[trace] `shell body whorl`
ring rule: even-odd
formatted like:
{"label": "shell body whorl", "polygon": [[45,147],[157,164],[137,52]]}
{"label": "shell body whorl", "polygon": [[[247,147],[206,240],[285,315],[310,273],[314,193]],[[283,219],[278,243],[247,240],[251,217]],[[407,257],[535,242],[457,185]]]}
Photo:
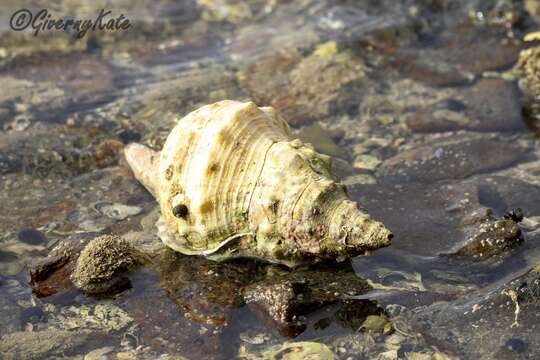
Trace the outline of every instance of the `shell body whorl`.
{"label": "shell body whorl", "polygon": [[321,259],[339,259],[361,254],[368,250],[388,245],[392,235],[382,224],[373,220],[348,199],[344,188],[330,171],[330,157],[317,153],[310,145],[293,138],[286,122],[272,108],[258,107],[252,102],[244,103],[226,100],[213,104],[204,106],[181,119],[168,137],[159,158],[159,167],[151,166],[153,174],[141,173],[143,166],[136,164],[140,147],[127,147],[126,157],[135,174],[156,197],[161,207],[161,217],[158,223],[159,234],[166,245],[182,253],[203,255],[217,260],[240,256],[257,257],[292,266]]}

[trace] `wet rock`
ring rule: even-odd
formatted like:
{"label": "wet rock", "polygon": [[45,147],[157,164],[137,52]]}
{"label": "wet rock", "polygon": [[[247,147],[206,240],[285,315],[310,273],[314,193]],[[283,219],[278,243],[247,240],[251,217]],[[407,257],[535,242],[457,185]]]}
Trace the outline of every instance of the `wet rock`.
{"label": "wet rock", "polygon": [[262,354],[263,358],[275,360],[279,359],[288,360],[314,359],[321,360],[333,360],[336,358],[333,352],[323,343],[303,341],[305,342],[295,342],[287,343],[274,349],[269,349]]}
{"label": "wet rock", "polygon": [[325,130],[320,124],[316,123],[311,125],[304,127],[296,134],[302,141],[306,143],[310,143],[314,146],[315,150],[319,152],[333,157],[337,157],[346,158],[346,152],[335,143],[330,136],[329,131]]}
{"label": "wet rock", "polygon": [[17,304],[17,300],[10,296],[6,295],[6,287],[3,280],[0,280],[0,291],[2,291],[4,295],[0,296],[0,337],[7,334],[21,330],[22,324],[21,320],[21,316],[23,309]]}
{"label": "wet rock", "polygon": [[524,353],[527,348],[527,344],[522,340],[518,338],[512,338],[508,340],[504,343],[504,348],[512,352],[517,353]]}
{"label": "wet rock", "polygon": [[[363,299],[342,299],[337,310],[332,316],[331,320],[348,329],[363,333],[377,332],[382,334],[387,322],[382,320],[387,318],[384,314],[384,310],[375,301]],[[387,329],[389,334],[392,326],[389,323]]]}
{"label": "wet rock", "polygon": [[246,286],[244,290],[244,300],[255,312],[261,319],[270,323],[272,327],[276,327],[284,336],[296,336],[306,328],[305,317],[312,312],[328,305],[338,303],[341,308],[335,316],[343,325],[354,327],[354,323],[349,323],[349,319],[363,319],[373,313],[380,313],[380,309],[372,306],[367,306],[364,300],[350,300],[351,296],[362,294],[371,288],[363,279],[358,277],[349,269],[327,269],[321,268],[269,276],[262,281]]}
{"label": "wet rock", "polygon": [[474,178],[479,184],[479,198],[481,204],[494,209],[499,216],[503,215],[507,211],[513,208],[521,208],[526,217],[533,216],[540,213],[540,204],[532,199],[540,195],[540,187],[536,184],[525,181],[517,177],[501,175],[480,175]]}
{"label": "wet rock", "polygon": [[0,352],[5,360],[13,359],[28,360],[33,359],[77,355],[82,347],[92,344],[98,344],[105,340],[105,336],[87,331],[69,331],[47,330],[49,331],[31,332],[15,332],[8,335],[4,335],[0,340]]}
{"label": "wet rock", "polygon": [[116,203],[111,203],[103,202],[101,203],[94,204],[94,208],[100,212],[104,215],[110,218],[121,221],[125,219],[130,216],[135,216],[142,212],[142,208],[135,206],[130,206],[122,204]]}
{"label": "wet rock", "polygon": [[33,245],[37,245],[42,244],[47,242],[47,239],[41,232],[34,229],[25,229],[18,232],[17,236],[18,240],[24,243],[30,244]]}
{"label": "wet rock", "polygon": [[480,224],[478,228],[474,230],[475,234],[465,242],[461,248],[453,254],[460,256],[469,256],[483,258],[487,258],[502,254],[519,244],[523,241],[521,231],[517,223],[511,219],[503,220],[491,220]]}
{"label": "wet rock", "polygon": [[69,262],[72,257],[67,251],[66,253],[57,255],[52,255],[34,263],[30,270],[30,284],[34,293],[39,297],[46,297],[61,292],[66,291],[74,286],[69,278],[72,270]]}
{"label": "wet rock", "polygon": [[535,97],[540,96],[540,47],[534,47],[522,51],[519,55],[519,60],[517,66],[521,71],[523,77],[520,86],[529,95]]}
{"label": "wet rock", "polygon": [[233,264],[222,264],[198,257],[192,257],[179,254],[167,249],[159,255],[156,269],[160,277],[160,286],[168,292],[170,298],[182,309],[183,316],[193,321],[217,328],[221,328],[230,324],[233,309],[237,308],[242,302],[242,287],[260,278],[264,274],[257,263],[247,262],[244,267]]}
{"label": "wet rock", "polygon": [[73,52],[68,54],[38,53],[27,55],[21,55],[6,64],[0,73],[8,74],[17,78],[40,82],[48,82],[55,83],[83,101],[93,101],[102,99],[113,86],[111,66],[102,60],[95,56],[80,52]]}
{"label": "wet rock", "polygon": [[435,62],[429,55],[418,56],[418,53],[412,54],[402,51],[391,58],[389,65],[397,69],[404,76],[434,86],[454,86],[470,84],[474,80],[474,75],[461,69],[455,64],[444,61]]}
{"label": "wet rock", "polygon": [[[262,75],[256,74],[252,81],[250,73],[241,76],[248,79],[252,96],[257,99],[276,108],[291,125],[296,126],[309,124],[328,115],[332,109],[345,113],[350,106],[357,107],[358,101],[356,97],[352,98],[352,92],[347,87],[358,87],[366,74],[366,68],[362,61],[354,55],[351,50],[340,50],[335,41],[321,44],[308,56],[298,61],[294,55],[287,57],[281,56],[265,63],[254,65],[251,71],[266,73],[273,70],[288,71],[287,76],[279,75],[277,80],[269,82],[259,88],[260,83],[255,81]],[[268,89],[269,85],[274,87]]]}
{"label": "wet rock", "polygon": [[291,336],[295,336],[302,332],[306,326],[299,318],[301,315],[305,315],[316,308],[316,305],[303,302],[307,290],[304,283],[283,282],[278,284],[266,285],[257,285],[252,288],[247,290],[244,298],[246,303],[264,316],[268,316],[275,324],[274,324],[284,335]]}
{"label": "wet rock", "polygon": [[215,0],[198,0],[198,4],[202,7],[203,11],[201,16],[204,20],[214,22],[227,21],[233,23],[237,23],[248,20],[253,17],[253,15],[249,5],[243,2],[231,2]]}
{"label": "wet rock", "polygon": [[[433,255],[450,252],[458,246],[477,234],[478,229],[481,223],[492,218],[489,208],[495,203],[485,200],[494,198],[483,190],[485,183],[476,179],[468,180],[458,180],[430,184],[416,183],[408,183],[405,187],[401,184],[389,184],[385,183],[353,185],[348,186],[348,192],[352,198],[368,210],[373,216],[382,220],[387,226],[393,230],[396,238],[401,239],[393,244],[391,248],[422,255]],[[498,195],[497,189],[493,187],[490,194]],[[497,212],[497,216],[503,216],[506,206],[502,212]],[[520,205],[512,202],[511,206]]]}
{"label": "wet rock", "polygon": [[381,162],[379,159],[373,156],[369,155],[360,155],[355,158],[355,162],[353,163],[353,167],[357,169],[362,170],[375,171],[380,164]]}
{"label": "wet rock", "polygon": [[120,307],[109,303],[103,303],[94,305],[75,305],[63,307],[57,310],[55,306],[49,306],[46,313],[48,318],[47,325],[50,327],[61,330],[93,330],[107,333],[117,331],[128,328],[133,322],[133,318],[124,310]]}
{"label": "wet rock", "polygon": [[519,92],[514,84],[500,79],[482,79],[464,93],[464,102],[466,106],[465,114],[474,121],[468,125],[468,129],[478,131],[516,131],[525,129],[521,114],[521,105],[519,99]]}
{"label": "wet rock", "polygon": [[393,333],[393,325],[391,321],[384,315],[369,315],[361,325],[360,330],[362,330],[373,333],[378,333],[387,335]]}
{"label": "wet rock", "polygon": [[76,268],[72,275],[72,278],[75,285],[90,294],[97,294],[124,290],[129,285],[129,281],[124,275],[128,271],[145,262],[145,256],[141,253],[133,248],[128,242],[117,236],[109,235],[105,235],[96,238],[89,242],[83,250],[77,260]]}
{"label": "wet rock", "polygon": [[462,91],[459,100],[453,98],[429,106],[420,110],[407,119],[407,125],[412,131],[420,133],[439,132],[460,130],[483,131],[519,131],[525,129],[525,124],[522,119],[518,91],[514,84],[498,79],[484,79],[479,81],[474,85]]}
{"label": "wet rock", "polygon": [[94,350],[88,353],[84,356],[84,360],[100,360],[107,356],[106,355],[111,353],[114,349],[114,347],[110,346],[106,347],[102,347]]}
{"label": "wet rock", "polygon": [[[441,41],[441,47],[439,51],[440,56],[445,59],[454,64],[458,64],[463,70],[471,72],[475,74],[480,74],[485,71],[496,70],[514,63],[520,49],[519,44],[506,38],[505,29],[493,27],[482,26],[475,28],[472,24],[456,23],[454,27],[449,31],[444,32]],[[469,51],[471,47],[475,48],[474,52]]]}
{"label": "wet rock", "polygon": [[506,359],[515,358],[516,352],[509,351],[505,346],[509,339],[517,338],[516,347],[521,349],[520,342],[527,343],[524,353],[531,358],[539,357],[539,340],[534,330],[539,320],[540,274],[536,266],[532,269],[508,282],[491,288],[487,294],[483,292],[474,293],[452,302],[446,303],[433,304],[415,315],[413,323],[415,328],[422,334],[426,334],[441,347],[448,349],[461,357],[490,358],[497,358]]}
{"label": "wet rock", "polygon": [[526,153],[524,149],[515,144],[500,141],[483,139],[455,139],[453,140],[411,149],[402,152],[384,162],[377,172],[378,177],[385,181],[398,182],[417,181],[427,183],[445,179],[458,179],[467,177],[475,174],[503,168],[512,165]]}
{"label": "wet rock", "polygon": [[[131,293],[124,297],[122,307],[133,319],[133,324],[138,330],[135,334],[135,348],[140,344],[145,344],[160,353],[168,353],[185,356],[187,358],[195,358],[222,359],[225,345],[222,339],[222,328],[207,322],[185,317],[184,312],[190,311],[179,306],[171,292],[166,290],[160,286],[160,279],[155,275],[146,273],[140,278],[143,282],[138,283],[134,282],[134,289],[139,291]],[[173,275],[182,274],[182,268],[176,273],[171,273],[170,283],[174,282]],[[196,304],[198,295],[191,302]],[[215,293],[216,297],[221,294]]]}

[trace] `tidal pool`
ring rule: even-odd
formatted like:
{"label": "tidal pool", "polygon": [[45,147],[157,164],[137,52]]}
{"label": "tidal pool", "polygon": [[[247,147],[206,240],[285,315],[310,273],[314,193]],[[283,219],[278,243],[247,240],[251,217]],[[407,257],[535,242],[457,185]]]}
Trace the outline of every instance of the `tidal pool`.
{"label": "tidal pool", "polygon": [[[535,1],[439,0],[367,1],[280,0],[100,1],[7,1],[0,5],[0,352],[6,359],[445,359],[536,359],[540,357],[538,330],[540,307],[540,169],[539,44],[540,8]],[[224,99],[251,100],[262,106],[273,106],[288,120],[296,136],[334,158],[333,166],[352,198],[395,233],[392,246],[340,264],[318,264],[293,271],[250,259],[219,263],[196,257],[185,257],[165,248],[156,236],[157,203],[133,176],[123,156],[123,146],[136,141],[159,150],[177,118],[201,106]],[[91,295],[76,288],[70,278],[82,247],[99,235],[118,235],[152,258],[125,274],[105,294]],[[101,9],[128,19],[131,27],[89,30],[82,36],[74,29],[15,30],[9,21],[22,8],[35,15],[44,7],[53,19],[96,19]]]}

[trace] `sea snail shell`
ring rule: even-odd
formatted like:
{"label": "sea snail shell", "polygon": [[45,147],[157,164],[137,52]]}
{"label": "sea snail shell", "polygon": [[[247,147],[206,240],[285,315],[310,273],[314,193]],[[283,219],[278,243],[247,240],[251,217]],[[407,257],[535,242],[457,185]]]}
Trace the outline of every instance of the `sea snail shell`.
{"label": "sea snail shell", "polygon": [[136,177],[156,198],[161,208],[161,217],[158,223],[159,235],[166,245],[184,254],[203,255],[216,260],[238,257],[257,257],[293,267],[299,265],[325,259],[343,259],[391,244],[392,233],[379,222],[375,221],[348,198],[344,188],[330,171],[330,158],[315,151],[311,145],[292,138],[288,124],[270,107],[259,107],[253,103],[226,100],[199,108],[181,119],[169,135],[160,154],[140,144],[129,144],[125,151],[126,158]]}

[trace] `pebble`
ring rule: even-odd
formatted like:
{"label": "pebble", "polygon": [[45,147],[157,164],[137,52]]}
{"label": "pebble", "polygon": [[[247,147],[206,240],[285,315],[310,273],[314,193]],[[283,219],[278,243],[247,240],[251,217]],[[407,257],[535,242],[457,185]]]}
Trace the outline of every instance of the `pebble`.
{"label": "pebble", "polygon": [[17,235],[18,240],[24,243],[32,245],[38,245],[43,244],[47,242],[47,238],[40,232],[36,230],[32,229],[24,229],[20,231],[19,231]]}
{"label": "pebble", "polygon": [[527,347],[526,343],[522,340],[518,338],[511,338],[505,342],[504,346],[507,350],[518,353],[524,353]]}
{"label": "pebble", "polygon": [[355,160],[353,167],[357,169],[373,171],[380,165],[381,161],[375,157],[370,155],[359,155]]}

